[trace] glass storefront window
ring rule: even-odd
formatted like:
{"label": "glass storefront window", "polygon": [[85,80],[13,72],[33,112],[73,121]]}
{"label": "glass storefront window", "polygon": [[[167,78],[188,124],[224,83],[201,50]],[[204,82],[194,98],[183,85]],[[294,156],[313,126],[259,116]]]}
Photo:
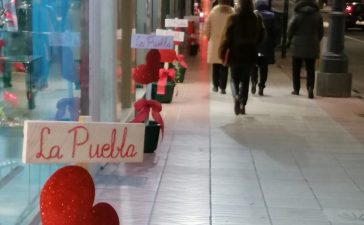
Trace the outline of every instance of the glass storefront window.
{"label": "glass storefront window", "polygon": [[23,120],[44,120],[77,121],[80,113],[80,106],[83,100],[82,92],[89,87],[83,81],[88,80],[88,72],[82,70],[82,61],[81,52],[82,48],[81,27],[81,8],[84,1],[78,0],[0,0],[0,137],[0,225],[26,224],[38,208],[38,194],[44,182],[60,165],[26,165],[21,163],[22,139]]}

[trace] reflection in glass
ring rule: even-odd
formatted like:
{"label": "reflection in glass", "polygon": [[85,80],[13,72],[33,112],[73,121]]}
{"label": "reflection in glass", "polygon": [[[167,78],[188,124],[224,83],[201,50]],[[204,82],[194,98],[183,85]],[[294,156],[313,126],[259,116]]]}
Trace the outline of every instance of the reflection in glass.
{"label": "reflection in glass", "polygon": [[39,192],[44,182],[60,165],[26,165],[21,163],[23,133],[22,133],[23,120],[50,120],[77,121],[79,115],[81,90],[80,71],[82,60],[80,54],[81,41],[80,36],[81,25],[80,0],[0,0],[0,225],[7,225],[24,224],[37,213]]}

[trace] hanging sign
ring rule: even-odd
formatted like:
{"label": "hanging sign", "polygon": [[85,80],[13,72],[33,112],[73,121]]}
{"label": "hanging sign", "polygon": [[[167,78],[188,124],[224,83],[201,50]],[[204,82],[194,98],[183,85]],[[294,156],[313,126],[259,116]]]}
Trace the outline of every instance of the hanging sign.
{"label": "hanging sign", "polygon": [[24,126],[23,157],[23,162],[28,163],[83,163],[132,162],[142,162],[144,150],[144,142],[145,124],[100,123],[94,122],[79,123],[75,122],[41,121],[25,121]]}
{"label": "hanging sign", "polygon": [[165,27],[188,27],[188,20],[186,19],[165,19]]}
{"label": "hanging sign", "polygon": [[142,49],[173,49],[174,44],[173,43],[173,36],[160,36],[156,35],[136,34],[132,34],[131,47],[131,48]]}
{"label": "hanging sign", "polygon": [[182,42],[184,41],[184,37],[185,33],[180,31],[165,30],[161,29],[156,29],[156,35],[165,36],[173,36],[174,38],[173,40],[178,42]]}

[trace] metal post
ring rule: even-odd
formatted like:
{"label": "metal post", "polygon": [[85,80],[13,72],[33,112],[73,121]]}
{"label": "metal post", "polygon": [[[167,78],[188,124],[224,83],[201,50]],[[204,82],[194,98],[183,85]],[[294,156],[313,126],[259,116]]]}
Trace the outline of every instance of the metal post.
{"label": "metal post", "polygon": [[89,10],[90,24],[92,24],[89,31],[90,43],[90,99],[93,99],[90,103],[90,113],[94,121],[113,122],[116,120],[116,80],[115,76],[116,60],[116,23],[117,7],[116,0],[106,0],[101,2],[98,0],[90,0]]}
{"label": "metal post", "polygon": [[327,46],[326,50],[323,55],[321,60],[319,72],[317,74],[317,96],[336,97],[350,97],[351,93],[351,87],[352,77],[350,73],[348,73],[348,61],[347,57],[344,52],[345,20],[345,16],[344,12],[345,2],[344,0],[333,0],[332,11],[330,14],[330,22],[328,36]]}
{"label": "metal post", "polygon": [[89,0],[81,0],[81,17],[80,15],[81,21],[81,31],[80,29],[81,37],[81,46],[80,53],[81,51],[80,73],[80,84],[81,94],[80,107],[81,115],[88,115],[90,114],[89,83]]}
{"label": "metal post", "polygon": [[122,17],[121,20],[122,37],[121,48],[122,53],[121,56],[121,65],[123,72],[121,86],[120,84],[121,95],[122,109],[124,109],[132,107],[132,103],[134,99],[134,94],[133,96],[131,92],[132,88],[132,50],[130,47],[132,32],[134,25],[135,9],[134,5],[134,1],[130,1],[120,0],[121,12]]}
{"label": "metal post", "polygon": [[281,57],[284,58],[286,58],[286,50],[287,35],[288,19],[289,1],[290,0],[284,0],[284,8],[282,24],[282,53]]}

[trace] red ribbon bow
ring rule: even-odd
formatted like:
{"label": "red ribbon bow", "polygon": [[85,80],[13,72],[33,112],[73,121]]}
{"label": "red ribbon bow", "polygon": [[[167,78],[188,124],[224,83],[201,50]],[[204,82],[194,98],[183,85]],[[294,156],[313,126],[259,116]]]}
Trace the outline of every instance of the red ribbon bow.
{"label": "red ribbon bow", "polygon": [[188,67],[187,63],[186,63],[184,55],[179,55],[178,54],[177,59],[179,63],[183,68],[187,69]]}
{"label": "red ribbon bow", "polygon": [[152,111],[152,117],[154,118],[155,122],[159,124],[161,128],[162,135],[162,139],[164,135],[164,122],[160,114],[162,107],[161,103],[155,100],[147,100],[143,98],[134,103],[134,107],[137,113],[136,117],[130,122],[133,123],[143,123],[148,117],[151,109]]}
{"label": "red ribbon bow", "polygon": [[157,94],[160,95],[164,95],[165,93],[166,86],[167,84],[168,78],[171,78],[175,83],[175,79],[176,73],[174,69],[160,69],[159,72],[159,78],[157,86]]}

